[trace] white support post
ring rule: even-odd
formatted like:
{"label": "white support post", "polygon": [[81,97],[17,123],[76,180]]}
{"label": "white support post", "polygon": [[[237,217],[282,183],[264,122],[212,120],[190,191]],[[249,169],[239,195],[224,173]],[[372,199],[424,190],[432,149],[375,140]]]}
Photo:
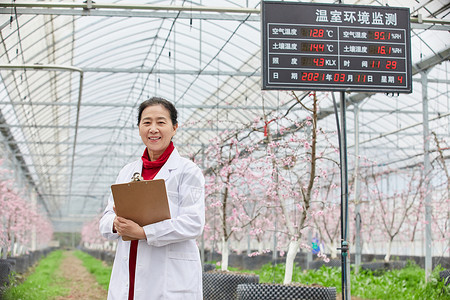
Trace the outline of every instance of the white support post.
{"label": "white support post", "polygon": [[354,133],[355,143],[355,161],[354,176],[354,180],[355,188],[354,186],[355,214],[356,227],[355,232],[355,271],[356,275],[359,271],[359,268],[361,264],[362,249],[361,240],[361,220],[360,209],[361,205],[360,196],[360,190],[359,167],[359,111],[360,113],[359,107],[356,102],[354,105],[354,127],[355,135]]}
{"label": "white support post", "polygon": [[11,235],[11,252],[10,256],[13,257],[15,256],[15,245],[16,247],[15,241],[15,237],[13,233]]}
{"label": "white support post", "polygon": [[[34,224],[32,225],[31,236],[31,251],[36,251],[37,249],[37,239],[36,228],[36,224]],[[31,200],[31,207],[35,210],[37,210],[37,196],[35,191],[33,190],[32,189],[30,194]]]}
{"label": "white support post", "polygon": [[[312,264],[313,259],[313,255],[312,251],[308,251],[307,254],[307,263],[308,269],[310,264],[311,262]],[[307,235],[308,241],[308,245],[311,246],[312,246],[312,231],[310,228],[308,231],[308,237]]]}
{"label": "white support post", "polygon": [[429,179],[431,170],[431,166],[429,153],[430,143],[429,123],[428,112],[428,98],[427,85],[428,87],[427,72],[425,71],[421,72],[422,90],[423,118],[423,128],[424,150],[424,174],[425,178],[424,185],[427,188],[425,198],[425,219],[426,223],[425,230],[425,271],[426,281],[428,281],[430,277],[432,269],[432,240],[431,225],[432,221],[431,216],[431,191],[429,185]]}

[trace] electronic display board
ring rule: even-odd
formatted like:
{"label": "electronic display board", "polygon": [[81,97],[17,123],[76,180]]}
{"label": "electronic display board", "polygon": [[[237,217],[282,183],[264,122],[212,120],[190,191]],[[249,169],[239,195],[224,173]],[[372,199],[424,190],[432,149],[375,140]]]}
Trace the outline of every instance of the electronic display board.
{"label": "electronic display board", "polygon": [[410,16],[408,8],[332,4],[262,1],[262,45],[263,89],[292,90],[368,91],[375,92],[395,92],[410,93],[412,88],[410,36]]}

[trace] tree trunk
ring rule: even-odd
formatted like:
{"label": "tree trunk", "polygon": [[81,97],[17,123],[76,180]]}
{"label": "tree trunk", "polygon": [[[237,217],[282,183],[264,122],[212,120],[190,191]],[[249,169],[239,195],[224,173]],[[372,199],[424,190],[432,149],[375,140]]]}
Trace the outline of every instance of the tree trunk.
{"label": "tree trunk", "polygon": [[290,284],[292,281],[293,269],[294,265],[294,261],[298,251],[299,249],[300,243],[299,239],[295,241],[290,241],[288,251],[286,257],[285,275],[283,284]]}
{"label": "tree trunk", "polygon": [[337,244],[335,240],[334,240],[330,243],[332,244],[327,244],[328,247],[330,251],[330,258],[333,259],[337,259]]}
{"label": "tree trunk", "polygon": [[264,242],[265,241],[260,241],[258,244],[258,252],[261,253],[263,252],[264,249],[265,251]]}
{"label": "tree trunk", "polygon": [[384,259],[385,262],[389,262],[391,254],[392,240],[393,239],[389,239],[387,247],[387,251],[386,255]]}
{"label": "tree trunk", "polygon": [[228,242],[224,239],[226,238],[222,237],[222,255],[221,270],[223,271],[227,271],[228,269],[228,261],[229,255]]}

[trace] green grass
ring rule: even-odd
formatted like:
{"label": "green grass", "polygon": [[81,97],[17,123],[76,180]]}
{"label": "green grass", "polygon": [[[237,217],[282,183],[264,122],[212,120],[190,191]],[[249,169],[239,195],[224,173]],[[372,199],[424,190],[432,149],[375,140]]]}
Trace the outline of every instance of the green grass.
{"label": "green grass", "polygon": [[41,260],[35,268],[34,272],[28,276],[26,280],[21,284],[17,285],[13,284],[9,289],[7,289],[4,295],[4,299],[9,300],[17,299],[26,300],[46,300],[55,298],[58,296],[68,295],[69,289],[62,287],[66,281],[55,274],[56,271],[59,267],[62,260],[62,256],[63,252],[60,250],[52,252],[46,257]]}
{"label": "green grass", "polygon": [[[439,271],[443,270],[440,266],[435,268],[428,283],[425,283],[425,270],[413,263],[409,263],[406,267],[400,270],[393,270],[380,273],[376,275],[369,271],[362,271],[357,274],[352,271],[350,276],[351,282],[351,295],[366,299],[401,300],[426,300],[430,299],[437,300],[450,300],[450,286],[445,287],[443,281],[439,281]],[[336,287],[337,293],[341,293],[341,273],[340,268],[334,268],[322,266],[319,270],[303,270],[299,267],[294,268],[292,281],[309,285],[312,284],[318,284],[327,287]],[[238,271],[248,273],[253,273],[259,275],[261,283],[283,283],[285,266],[286,265],[282,264],[273,265],[269,263],[258,270],[239,270],[235,268],[229,268],[230,271]]]}
{"label": "green grass", "polygon": [[106,290],[108,290],[110,278],[112,270],[112,267],[108,266],[105,266],[103,262],[99,260],[84,252],[78,250],[74,252],[75,256],[82,260],[83,264],[90,273],[93,274],[99,284]]}

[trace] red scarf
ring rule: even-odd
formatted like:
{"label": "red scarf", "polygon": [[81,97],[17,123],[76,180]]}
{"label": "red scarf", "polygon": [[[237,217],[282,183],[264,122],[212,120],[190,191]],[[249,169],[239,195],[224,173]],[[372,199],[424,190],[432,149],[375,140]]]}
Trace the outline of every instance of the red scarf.
{"label": "red scarf", "polygon": [[170,143],[164,152],[160,156],[156,161],[150,161],[149,158],[148,150],[146,148],[141,158],[143,162],[142,177],[146,180],[151,180],[154,178],[161,168],[166,162],[170,156],[174,148],[173,142],[170,142]]}
{"label": "red scarf", "polygon": [[[169,145],[160,157],[155,161],[150,161],[148,152],[147,147],[145,150],[141,158],[143,162],[142,174],[140,175],[146,180],[153,180],[154,178],[161,168],[167,161],[174,149],[173,143],[171,141]],[[133,300],[134,298],[135,273],[137,257],[138,240],[132,240],[130,245],[129,264],[129,287],[128,300]]]}

